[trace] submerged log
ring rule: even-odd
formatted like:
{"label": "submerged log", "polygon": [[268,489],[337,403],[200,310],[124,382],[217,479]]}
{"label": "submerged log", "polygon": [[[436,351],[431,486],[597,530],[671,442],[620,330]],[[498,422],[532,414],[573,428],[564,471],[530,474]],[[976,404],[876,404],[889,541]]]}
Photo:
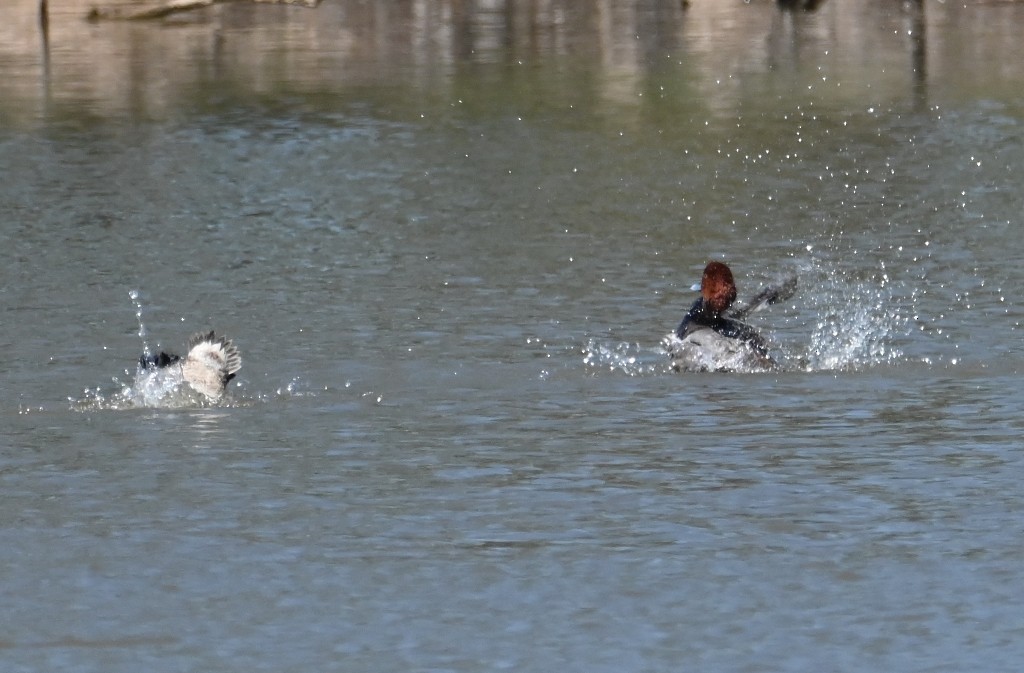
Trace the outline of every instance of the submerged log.
{"label": "submerged log", "polygon": [[316,7],[322,0],[170,0],[158,6],[142,9],[138,9],[119,7],[94,7],[89,10],[86,18],[91,21],[110,20],[120,20],[135,21],[159,19],[177,13],[209,7],[216,4],[222,4],[230,2],[244,2],[260,4],[277,4],[301,6],[311,8]]}

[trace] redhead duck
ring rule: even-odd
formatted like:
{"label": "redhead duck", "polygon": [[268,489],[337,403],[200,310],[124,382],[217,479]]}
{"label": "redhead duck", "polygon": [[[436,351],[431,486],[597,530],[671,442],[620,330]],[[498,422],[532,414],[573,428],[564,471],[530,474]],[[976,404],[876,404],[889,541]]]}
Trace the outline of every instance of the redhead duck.
{"label": "redhead duck", "polygon": [[741,318],[763,304],[772,304],[791,295],[795,289],[796,281],[795,276],[780,287],[768,287],[753,298],[743,309],[727,314],[735,302],[737,292],[732,272],[725,263],[714,261],[705,266],[700,287],[701,295],[693,304],[674,333],[667,341],[666,345],[674,371],[764,371],[776,366],[769,354],[766,342],[752,326],[742,322]]}
{"label": "redhead duck", "polygon": [[188,352],[184,357],[164,352],[154,355],[144,355],[140,358],[139,365],[141,371],[155,371],[167,378],[168,383],[175,384],[186,383],[194,390],[216,403],[223,395],[227,385],[241,368],[241,356],[231,340],[225,337],[216,337],[214,331],[192,335],[187,343]]}

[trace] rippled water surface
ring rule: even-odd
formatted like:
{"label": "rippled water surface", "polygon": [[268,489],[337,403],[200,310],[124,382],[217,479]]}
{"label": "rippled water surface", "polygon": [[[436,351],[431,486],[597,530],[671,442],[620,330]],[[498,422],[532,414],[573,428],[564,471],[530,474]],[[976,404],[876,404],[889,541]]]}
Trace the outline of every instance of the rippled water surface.
{"label": "rippled water surface", "polygon": [[[327,1],[315,10],[232,5],[152,23],[84,23],[84,7],[54,7],[45,41],[28,0],[10,8],[0,67],[0,316],[3,445],[0,449],[0,667],[5,671],[1016,671],[1024,657],[1022,303],[1024,120],[1024,4],[829,2],[814,14],[782,13],[771,3],[545,2],[506,8],[500,3]],[[660,342],[679,323],[709,258],[731,263],[743,298],[796,273],[797,295],[753,316],[781,367],[770,374],[674,374]],[[201,328],[232,336],[244,363],[223,404],[156,408],[132,386],[140,352],[180,349]]]}

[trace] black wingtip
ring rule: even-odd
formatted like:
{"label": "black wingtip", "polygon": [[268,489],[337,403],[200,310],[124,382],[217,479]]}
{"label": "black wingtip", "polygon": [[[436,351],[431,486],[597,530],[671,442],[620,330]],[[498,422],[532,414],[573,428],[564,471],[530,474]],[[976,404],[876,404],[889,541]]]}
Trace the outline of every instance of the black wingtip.
{"label": "black wingtip", "polygon": [[797,286],[797,276],[793,275],[777,286],[768,286],[763,289],[756,295],[743,307],[733,312],[731,316],[735,319],[741,319],[753,312],[763,305],[773,305],[781,301],[788,300],[795,293]]}
{"label": "black wingtip", "polygon": [[785,280],[781,285],[774,289],[774,293],[767,299],[767,303],[771,305],[789,299],[796,292],[798,277],[794,275]]}

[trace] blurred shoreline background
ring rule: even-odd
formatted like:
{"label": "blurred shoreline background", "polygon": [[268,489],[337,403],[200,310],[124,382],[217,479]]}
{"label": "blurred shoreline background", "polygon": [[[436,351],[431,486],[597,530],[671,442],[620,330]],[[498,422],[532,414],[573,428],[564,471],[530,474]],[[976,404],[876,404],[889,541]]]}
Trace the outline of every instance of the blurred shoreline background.
{"label": "blurred shoreline background", "polygon": [[711,119],[740,116],[752,98],[793,96],[827,105],[863,101],[865,107],[898,105],[905,101],[926,105],[971,98],[1014,99],[1024,85],[1023,4],[1017,3],[864,1],[830,0],[814,12],[784,11],[771,0],[736,1],[694,0],[686,9],[676,0],[383,0],[326,0],[315,8],[231,2],[147,22],[86,21],[90,8],[155,6],[126,0],[70,0],[50,2],[48,31],[41,31],[38,0],[11,0],[0,14],[0,114],[3,126],[16,127],[67,116],[117,120],[162,119],[216,105],[224,91],[257,101],[341,96],[363,85],[418,92],[424,103],[447,105],[459,98],[461,84],[471,77],[474,88],[491,83],[496,106],[515,100],[517,87],[545,88],[540,98],[555,108],[592,99],[626,115],[651,107],[651,98],[700,98]]}

